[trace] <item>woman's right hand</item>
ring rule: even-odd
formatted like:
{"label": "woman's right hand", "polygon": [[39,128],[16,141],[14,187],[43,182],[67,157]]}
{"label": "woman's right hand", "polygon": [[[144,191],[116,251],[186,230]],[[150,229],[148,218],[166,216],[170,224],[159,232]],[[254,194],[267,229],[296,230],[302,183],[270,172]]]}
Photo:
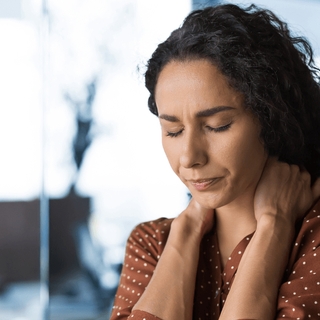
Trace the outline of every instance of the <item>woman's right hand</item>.
{"label": "woman's right hand", "polygon": [[213,224],[213,210],[203,208],[199,203],[192,199],[186,209],[176,218],[172,222],[169,235],[165,246],[160,258],[157,262],[151,279],[142,295],[135,305],[133,310],[141,310],[156,316],[161,319],[175,320],[178,319],[191,320],[192,318],[195,287],[200,251],[200,243],[203,235],[211,229]]}
{"label": "woman's right hand", "polygon": [[187,207],[177,218],[173,220],[172,227],[173,229],[178,228],[182,232],[186,233],[189,236],[195,236],[200,241],[206,233],[207,233],[212,229],[214,222],[214,210],[205,208],[200,205],[193,197]]}

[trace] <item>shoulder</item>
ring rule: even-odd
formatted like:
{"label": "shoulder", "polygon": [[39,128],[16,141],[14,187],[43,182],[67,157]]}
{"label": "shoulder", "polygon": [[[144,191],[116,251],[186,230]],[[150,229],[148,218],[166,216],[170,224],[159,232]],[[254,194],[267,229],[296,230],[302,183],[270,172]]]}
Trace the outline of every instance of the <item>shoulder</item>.
{"label": "shoulder", "polygon": [[288,266],[288,273],[300,267],[303,269],[306,269],[306,265],[315,264],[320,264],[320,255],[317,250],[320,246],[320,200],[318,200],[305,216],[299,227],[297,231],[296,236],[292,249]]}
{"label": "shoulder", "polygon": [[287,270],[284,278],[285,280],[280,287],[278,305],[278,313],[279,317],[289,317],[296,318],[298,314],[301,319],[311,318],[311,315],[319,314],[318,302],[320,302],[320,284],[319,280],[320,268],[320,201],[318,201],[305,216],[297,232],[297,236],[293,245]]}
{"label": "shoulder", "polygon": [[162,235],[168,234],[170,230],[171,224],[173,220],[174,219],[160,218],[159,219],[151,221],[144,222],[137,225],[133,230],[131,234],[139,235],[143,235],[147,237],[151,236],[153,238],[157,238]]}
{"label": "shoulder", "polygon": [[128,239],[127,246],[132,249],[138,247],[148,252],[152,252],[158,256],[161,254],[167,241],[173,219],[159,218],[159,219],[151,221],[144,222],[137,225],[132,231]]}

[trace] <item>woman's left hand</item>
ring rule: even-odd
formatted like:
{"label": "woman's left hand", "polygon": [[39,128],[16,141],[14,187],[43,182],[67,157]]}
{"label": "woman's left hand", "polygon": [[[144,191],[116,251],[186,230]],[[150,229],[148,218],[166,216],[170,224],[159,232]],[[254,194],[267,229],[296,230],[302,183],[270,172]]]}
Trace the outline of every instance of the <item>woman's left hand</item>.
{"label": "woman's left hand", "polygon": [[300,169],[297,165],[291,165],[278,161],[275,157],[270,157],[267,161],[263,172],[256,189],[254,200],[254,208],[256,219],[258,223],[263,216],[267,215],[275,218],[279,218],[284,221],[293,224],[298,220],[301,219],[314,202],[320,195],[320,178],[317,179],[315,183],[311,186],[311,181],[310,174],[305,170]]}

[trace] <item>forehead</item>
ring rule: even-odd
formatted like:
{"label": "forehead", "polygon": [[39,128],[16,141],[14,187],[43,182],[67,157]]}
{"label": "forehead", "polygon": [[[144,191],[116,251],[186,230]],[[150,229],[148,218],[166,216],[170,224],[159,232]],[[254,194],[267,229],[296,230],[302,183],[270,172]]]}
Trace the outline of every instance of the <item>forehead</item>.
{"label": "forehead", "polygon": [[236,107],[242,107],[244,99],[242,94],[237,91],[230,86],[226,77],[222,74],[218,68],[209,61],[201,59],[202,60],[180,61],[172,61],[167,64],[160,73],[157,83],[155,93],[155,98],[159,113],[163,112],[167,113],[175,110],[192,106],[198,108],[209,108],[222,105],[228,105]]}

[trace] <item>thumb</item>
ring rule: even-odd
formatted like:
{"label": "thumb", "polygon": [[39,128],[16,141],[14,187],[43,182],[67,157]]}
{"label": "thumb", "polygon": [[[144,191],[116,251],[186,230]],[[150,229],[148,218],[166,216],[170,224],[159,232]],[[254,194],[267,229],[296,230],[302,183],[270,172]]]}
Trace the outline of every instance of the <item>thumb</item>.
{"label": "thumb", "polygon": [[318,178],[313,184],[311,188],[312,189],[313,199],[316,200],[320,197],[320,178]]}

